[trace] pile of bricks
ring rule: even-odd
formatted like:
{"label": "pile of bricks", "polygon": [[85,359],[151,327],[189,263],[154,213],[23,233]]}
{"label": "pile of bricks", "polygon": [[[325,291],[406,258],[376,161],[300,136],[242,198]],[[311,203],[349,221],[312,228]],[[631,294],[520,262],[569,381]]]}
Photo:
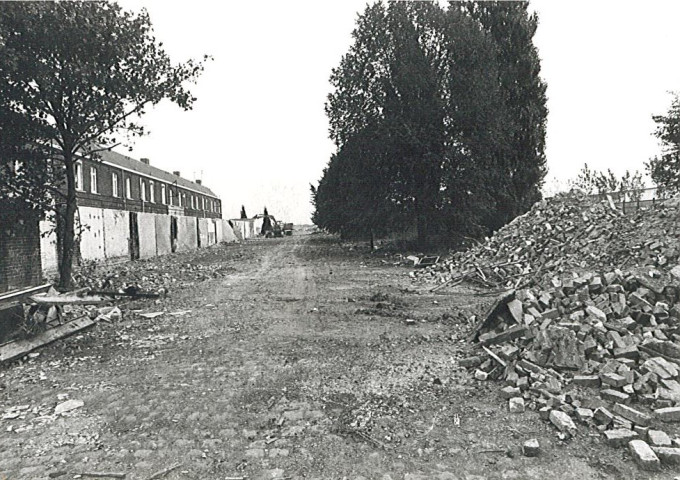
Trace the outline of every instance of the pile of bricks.
{"label": "pile of bricks", "polygon": [[578,193],[572,192],[538,202],[529,212],[515,219],[486,240],[463,252],[458,252],[433,266],[413,272],[412,276],[423,282],[438,284],[465,281],[470,281],[489,287],[514,287],[525,284],[541,284],[557,273],[643,266],[664,270],[678,263],[680,251],[680,236],[674,234],[680,223],[678,206],[669,202],[663,202],[650,209],[626,216],[607,200],[599,201]]}
{"label": "pile of bricks", "polygon": [[553,424],[564,438],[574,435],[580,423],[598,429],[611,446],[628,446],[634,458],[644,468],[653,469],[664,463],[680,464],[680,325],[680,289],[674,286],[655,287],[647,278],[612,270],[605,273],[563,274],[551,278],[548,286],[513,290],[500,297],[478,324],[473,335],[484,353],[462,360],[478,380],[497,379],[506,383],[501,392],[511,412],[521,412],[528,408],[539,412],[540,416]]}

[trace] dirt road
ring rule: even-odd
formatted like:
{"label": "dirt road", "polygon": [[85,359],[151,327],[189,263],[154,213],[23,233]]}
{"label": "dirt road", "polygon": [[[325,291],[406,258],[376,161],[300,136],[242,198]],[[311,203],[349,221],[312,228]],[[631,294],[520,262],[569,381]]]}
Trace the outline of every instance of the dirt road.
{"label": "dirt road", "polygon": [[[323,236],[303,236],[222,246],[184,255],[183,262],[223,265],[228,275],[171,289],[169,297],[158,304],[148,300],[128,305],[122,322],[100,323],[90,330],[42,349],[36,358],[0,367],[0,453],[0,479],[76,478],[77,474],[118,473],[129,479],[170,479],[282,478],[357,479],[643,478],[624,450],[607,447],[597,433],[582,427],[576,438],[566,443],[534,412],[510,415],[495,383],[470,380],[457,363],[469,347],[464,340],[468,326],[458,313],[471,311],[489,299],[465,293],[439,295],[416,292],[404,267],[392,265],[390,259],[360,255]],[[519,447],[529,438],[538,438],[543,452],[536,459],[522,456]],[[61,415],[54,415],[55,406],[69,400],[81,400],[83,405]],[[166,313],[150,320],[136,315],[132,310]],[[673,478],[663,471],[658,478]]]}

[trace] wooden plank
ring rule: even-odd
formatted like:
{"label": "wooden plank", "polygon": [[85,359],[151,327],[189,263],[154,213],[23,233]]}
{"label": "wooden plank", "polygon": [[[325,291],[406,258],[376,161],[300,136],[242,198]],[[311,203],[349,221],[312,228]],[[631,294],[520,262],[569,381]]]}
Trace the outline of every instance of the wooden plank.
{"label": "wooden plank", "polygon": [[95,324],[96,322],[86,316],[84,316],[62,325],[48,330],[36,337],[29,339],[12,342],[4,345],[0,347],[0,363],[13,360],[21,357],[40,347],[48,344],[56,340],[66,337]]}
{"label": "wooden plank", "polygon": [[16,290],[0,294],[0,302],[11,301],[16,301],[25,296],[39,294],[47,291],[52,285],[48,283],[40,286],[25,288],[20,290]]}
{"label": "wooden plank", "polygon": [[38,304],[53,305],[94,305],[108,302],[112,299],[99,296],[81,296],[65,294],[66,295],[53,295],[42,294],[38,295],[34,295],[30,297],[31,301]]}
{"label": "wooden plank", "polygon": [[477,340],[480,331],[486,327],[493,319],[498,312],[510,301],[515,298],[515,290],[511,289],[502,293],[495,300],[484,315],[484,316],[479,319],[471,334],[468,339],[471,342]]}
{"label": "wooden plank", "polygon": [[493,352],[485,346],[482,346],[482,349],[495,360],[502,366],[505,368],[507,367],[507,363],[504,361]]}

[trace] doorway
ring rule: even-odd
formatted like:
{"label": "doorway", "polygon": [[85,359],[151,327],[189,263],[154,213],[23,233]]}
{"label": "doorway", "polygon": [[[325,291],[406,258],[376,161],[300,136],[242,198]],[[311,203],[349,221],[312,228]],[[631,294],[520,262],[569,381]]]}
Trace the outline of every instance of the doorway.
{"label": "doorway", "polygon": [[174,253],[177,251],[177,244],[178,232],[177,219],[175,216],[171,216],[170,229],[171,252]]}
{"label": "doorway", "polygon": [[136,212],[129,212],[129,227],[130,231],[129,242],[129,248],[130,256],[131,260],[136,260],[140,258],[139,236],[138,221],[138,216]]}

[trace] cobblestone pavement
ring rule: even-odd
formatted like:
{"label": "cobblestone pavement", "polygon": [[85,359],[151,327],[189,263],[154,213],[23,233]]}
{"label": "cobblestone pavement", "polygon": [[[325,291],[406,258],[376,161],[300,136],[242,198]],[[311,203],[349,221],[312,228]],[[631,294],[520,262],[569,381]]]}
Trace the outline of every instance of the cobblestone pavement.
{"label": "cobblestone pavement", "polygon": [[[128,479],[271,479],[275,478],[368,479],[615,478],[632,473],[619,465],[622,453],[599,454],[591,448],[600,440],[586,436],[572,444],[561,444],[549,427],[530,414],[509,416],[492,386],[466,382],[456,364],[462,340],[448,316],[471,298],[416,295],[409,289],[407,270],[379,261],[366,261],[326,240],[309,236],[216,247],[207,258],[199,256],[190,261],[219,261],[229,265],[232,274],[176,291],[159,304],[149,300],[129,305],[122,322],[98,324],[93,328],[42,349],[37,357],[0,368],[0,479],[98,478],[88,474],[118,473]],[[521,457],[517,447],[528,437],[539,437],[544,453],[538,458]],[[53,409],[66,400],[82,400],[82,406],[56,416]],[[165,311],[162,316],[147,320],[128,310]],[[229,262],[234,249],[248,253],[238,262]],[[405,317],[415,318],[418,324],[408,326]]]}

